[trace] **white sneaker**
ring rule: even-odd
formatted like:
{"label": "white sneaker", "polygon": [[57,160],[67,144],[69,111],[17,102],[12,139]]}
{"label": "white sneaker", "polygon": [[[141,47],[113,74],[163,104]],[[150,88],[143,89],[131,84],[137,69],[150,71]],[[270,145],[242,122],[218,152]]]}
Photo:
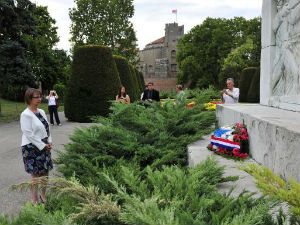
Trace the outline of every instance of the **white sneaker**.
{"label": "white sneaker", "polygon": [[62,124],[58,124],[58,126],[62,126]]}
{"label": "white sneaker", "polygon": [[51,126],[54,126],[54,124],[51,124]]}

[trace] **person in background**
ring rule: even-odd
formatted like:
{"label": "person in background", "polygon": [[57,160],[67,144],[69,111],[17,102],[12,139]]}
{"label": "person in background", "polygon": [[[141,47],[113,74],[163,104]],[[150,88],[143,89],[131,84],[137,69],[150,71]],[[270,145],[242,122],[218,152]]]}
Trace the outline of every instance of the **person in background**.
{"label": "person in background", "polygon": [[56,90],[51,90],[49,94],[46,98],[48,101],[48,109],[50,116],[50,122],[52,126],[54,125],[53,114],[54,114],[56,122],[58,126],[61,126],[61,123],[58,115],[57,108],[57,101],[59,97],[58,96],[55,91]]}
{"label": "person in background", "polygon": [[[142,92],[140,99],[143,100],[144,92]],[[145,85],[145,90],[144,91],[148,90],[148,85]]]}
{"label": "person in background", "polygon": [[182,101],[185,100],[185,92],[183,90],[183,86],[181,85],[176,85],[176,87],[177,97],[176,97],[178,101]]}
{"label": "person in background", "polygon": [[150,102],[155,101],[160,101],[159,95],[159,91],[155,90],[153,87],[153,83],[151,82],[149,82],[147,86],[148,86],[148,89],[144,91],[143,97],[142,100],[146,100]]}
{"label": "person in background", "polygon": [[116,101],[119,102],[127,104],[130,104],[130,99],[129,95],[126,94],[126,90],[124,86],[122,84],[119,89],[119,92],[117,96],[116,97]]}
{"label": "person in background", "polygon": [[[29,88],[25,93],[25,99],[27,107],[22,113],[20,117],[20,121],[22,133],[22,141],[21,146],[25,171],[31,175],[33,185],[31,187],[31,200],[34,205],[38,202],[38,184],[37,178],[43,177],[47,178],[50,170],[53,169],[53,164],[51,159],[52,139],[50,134],[50,130],[46,115],[43,110],[38,108],[38,106],[41,102],[41,93],[38,89]],[[40,199],[42,203],[46,203],[46,188],[44,187],[40,189]]]}
{"label": "person in background", "polygon": [[229,78],[226,80],[227,88],[229,88],[225,90],[225,89],[221,91],[221,93],[222,101],[227,104],[231,104],[238,103],[239,97],[239,88],[235,88],[234,85],[234,80],[233,78]]}

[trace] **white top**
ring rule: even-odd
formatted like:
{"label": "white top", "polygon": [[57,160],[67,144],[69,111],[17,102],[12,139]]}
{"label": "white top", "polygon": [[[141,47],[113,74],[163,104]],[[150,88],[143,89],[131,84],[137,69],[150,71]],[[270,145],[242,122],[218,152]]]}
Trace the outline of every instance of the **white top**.
{"label": "white top", "polygon": [[50,96],[52,97],[48,97],[48,104],[49,106],[56,105],[56,100],[55,102],[56,98],[55,96]]}
{"label": "white top", "polygon": [[[20,119],[21,129],[23,134],[22,135],[22,142],[21,146],[32,143],[34,145],[40,150],[44,149],[46,145],[42,140],[48,136],[45,128],[43,124],[39,119],[30,109],[26,108],[22,113]],[[47,118],[47,117],[43,109],[38,109],[39,113],[45,118],[48,123]],[[51,135],[49,135],[48,140],[49,143],[53,142],[52,141]],[[50,132],[50,128],[49,126],[49,130]]]}
{"label": "white top", "polygon": [[233,95],[232,96],[232,97],[224,93],[223,95],[223,99],[225,103],[230,104],[238,103],[239,97],[239,88],[233,88],[233,90],[231,91],[228,89],[226,89],[227,92]]}

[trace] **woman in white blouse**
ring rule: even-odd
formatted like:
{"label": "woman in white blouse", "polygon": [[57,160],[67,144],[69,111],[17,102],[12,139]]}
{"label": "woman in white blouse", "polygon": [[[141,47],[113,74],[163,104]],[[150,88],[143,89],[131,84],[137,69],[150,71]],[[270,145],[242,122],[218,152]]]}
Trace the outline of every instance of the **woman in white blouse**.
{"label": "woman in white blouse", "polygon": [[[24,166],[27,173],[31,174],[32,182],[36,184],[31,186],[31,200],[34,204],[38,202],[38,185],[36,179],[40,177],[48,177],[49,171],[53,168],[53,164],[51,159],[52,139],[50,133],[49,124],[45,112],[41,109],[38,108],[38,106],[41,102],[41,92],[36,89],[29,88],[25,94],[25,100],[28,106],[22,113],[20,119],[21,128],[22,132],[22,144],[21,144]],[[40,199],[42,203],[46,202],[46,195],[45,197],[46,188],[42,187],[40,194]]]}
{"label": "woman in white blouse", "polygon": [[51,125],[54,125],[53,114],[54,114],[56,122],[58,126],[62,126],[61,125],[57,110],[57,104],[58,96],[54,90],[51,90],[49,94],[46,98],[48,101],[48,108],[50,116],[50,121]]}

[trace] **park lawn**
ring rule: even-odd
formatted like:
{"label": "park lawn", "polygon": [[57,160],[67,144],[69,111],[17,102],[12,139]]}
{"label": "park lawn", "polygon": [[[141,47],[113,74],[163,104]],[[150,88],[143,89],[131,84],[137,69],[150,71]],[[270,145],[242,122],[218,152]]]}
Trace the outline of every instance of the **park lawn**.
{"label": "park lawn", "polygon": [[[5,123],[18,120],[22,111],[28,106],[23,102],[19,102],[11,101],[0,98],[1,109],[0,122],[1,123]],[[47,103],[43,103],[38,107],[42,109],[48,114],[48,107]],[[63,111],[65,107],[61,106],[59,107],[59,111]]]}

